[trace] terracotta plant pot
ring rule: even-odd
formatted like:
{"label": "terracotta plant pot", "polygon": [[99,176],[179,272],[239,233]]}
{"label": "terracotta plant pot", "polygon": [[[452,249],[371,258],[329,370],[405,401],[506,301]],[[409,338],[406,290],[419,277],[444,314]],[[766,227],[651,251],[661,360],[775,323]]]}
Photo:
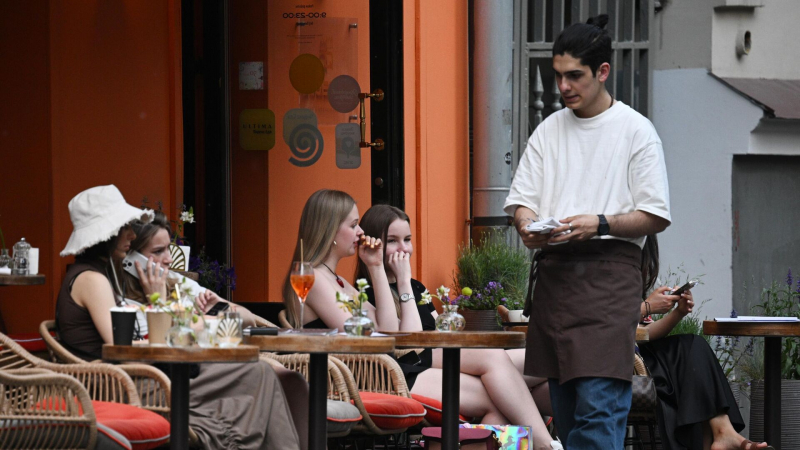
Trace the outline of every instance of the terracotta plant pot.
{"label": "terracotta plant pot", "polygon": [[464,331],[503,331],[497,320],[496,310],[479,310],[459,309],[459,311],[464,317],[466,324]]}

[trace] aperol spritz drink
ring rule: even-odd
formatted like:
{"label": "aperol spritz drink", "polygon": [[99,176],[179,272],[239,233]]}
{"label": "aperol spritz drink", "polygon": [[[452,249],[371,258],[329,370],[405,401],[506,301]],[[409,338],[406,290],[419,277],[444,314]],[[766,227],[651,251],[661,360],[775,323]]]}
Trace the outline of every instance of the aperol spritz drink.
{"label": "aperol spritz drink", "polygon": [[311,264],[312,263],[295,261],[292,265],[292,270],[290,276],[290,282],[300,302],[300,312],[299,329],[303,329],[303,321],[304,305],[309,292],[313,285],[315,280],[314,270]]}

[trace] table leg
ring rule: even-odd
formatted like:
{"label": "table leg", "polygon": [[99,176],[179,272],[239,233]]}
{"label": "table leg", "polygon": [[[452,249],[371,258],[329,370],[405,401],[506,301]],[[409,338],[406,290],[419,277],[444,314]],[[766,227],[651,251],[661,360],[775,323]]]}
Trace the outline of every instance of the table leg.
{"label": "table leg", "polygon": [[777,450],[781,449],[781,337],[765,337],[764,365],[765,371],[764,394],[764,415],[765,437],[766,441]]}
{"label": "table leg", "polygon": [[460,383],[460,349],[456,348],[444,348],[443,353],[442,412],[442,450],[454,450],[459,447],[458,436],[459,401]]}
{"label": "table leg", "polygon": [[310,353],[309,370],[309,376],[310,392],[309,401],[308,440],[309,450],[325,450],[327,438],[327,394],[328,354]]}
{"label": "table leg", "polygon": [[170,370],[171,389],[170,430],[170,449],[188,449],[189,439],[189,400],[190,368],[190,364],[172,364]]}

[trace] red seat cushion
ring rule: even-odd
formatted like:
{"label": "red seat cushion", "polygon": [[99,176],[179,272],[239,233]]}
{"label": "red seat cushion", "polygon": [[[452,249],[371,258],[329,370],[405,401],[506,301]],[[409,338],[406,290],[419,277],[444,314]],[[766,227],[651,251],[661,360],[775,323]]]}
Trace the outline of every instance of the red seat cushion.
{"label": "red seat cushion", "polygon": [[165,444],[169,441],[170,433],[170,424],[165,418],[151,411],[125,404],[97,401],[92,401],[98,423],[105,425],[124,436],[132,445],[133,450],[148,450]]}
{"label": "red seat cushion", "polygon": [[383,429],[404,429],[419,424],[423,419],[426,413],[425,409],[420,403],[413,399],[394,395],[365,392],[359,392],[362,401],[367,412],[375,425]]}
{"label": "red seat cushion", "polygon": [[[437,426],[441,426],[442,422],[442,402],[438,400],[416,394],[411,394],[412,398],[422,404],[425,408],[427,413],[425,419],[431,424]],[[459,421],[462,423],[468,423],[468,418],[462,415],[459,415]]]}
{"label": "red seat cushion", "polygon": [[9,335],[9,337],[29,352],[43,352],[47,350],[46,344],[42,338],[38,333],[20,333]]}

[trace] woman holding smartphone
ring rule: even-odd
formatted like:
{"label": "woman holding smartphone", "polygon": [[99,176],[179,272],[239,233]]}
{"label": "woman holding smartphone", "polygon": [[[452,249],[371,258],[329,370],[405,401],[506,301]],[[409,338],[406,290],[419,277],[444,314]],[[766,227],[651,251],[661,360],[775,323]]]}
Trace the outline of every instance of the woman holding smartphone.
{"label": "woman holding smartphone", "polygon": [[[670,295],[671,287],[662,286],[655,289],[640,306],[644,324],[649,330],[649,341],[638,346],[643,360],[653,376],[659,401],[658,419],[662,445],[665,450],[693,449],[740,450],[773,449],[766,443],[755,443],[746,439],[738,433],[745,425],[724,373],[712,349],[702,337],[690,334],[667,336],[678,323],[693,310],[694,304],[691,290],[686,290],[679,295]],[[657,237],[648,235],[642,255],[644,294],[654,287],[659,269]],[[655,322],[650,318],[651,314],[668,314]]]}
{"label": "woman holding smartphone", "polygon": [[[128,205],[117,188],[111,185],[92,188],[80,193],[70,201],[69,208],[74,230],[61,256],[76,255],[75,262],[68,267],[56,303],[56,323],[62,344],[76,355],[88,361],[102,359],[102,344],[113,342],[110,308],[124,302],[118,275],[120,264],[136,238],[136,234],[131,226],[132,221],[149,222],[153,217],[153,212]],[[190,410],[189,425],[198,437],[203,447],[217,449],[237,448],[258,449],[275,448],[300,449],[299,439],[289,411],[286,398],[274,370],[268,363],[260,362],[253,364],[199,364],[191,381],[189,404]]]}

